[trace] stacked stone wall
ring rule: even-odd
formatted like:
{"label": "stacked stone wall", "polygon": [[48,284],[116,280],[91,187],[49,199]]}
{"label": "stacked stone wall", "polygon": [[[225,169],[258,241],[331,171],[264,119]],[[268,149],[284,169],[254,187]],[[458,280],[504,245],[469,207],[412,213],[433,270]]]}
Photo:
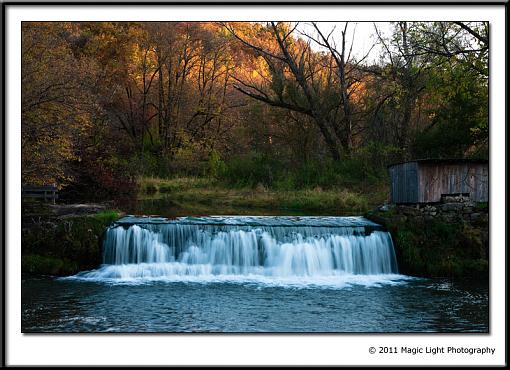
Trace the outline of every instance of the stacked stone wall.
{"label": "stacked stone wall", "polygon": [[488,216],[489,210],[486,203],[475,203],[468,197],[460,195],[458,196],[444,196],[440,203],[434,203],[406,205],[386,205],[379,207],[379,211],[388,211],[392,210],[397,214],[406,217],[414,218],[418,220],[425,220],[441,219],[447,222],[457,222],[462,221],[472,223],[488,223]]}

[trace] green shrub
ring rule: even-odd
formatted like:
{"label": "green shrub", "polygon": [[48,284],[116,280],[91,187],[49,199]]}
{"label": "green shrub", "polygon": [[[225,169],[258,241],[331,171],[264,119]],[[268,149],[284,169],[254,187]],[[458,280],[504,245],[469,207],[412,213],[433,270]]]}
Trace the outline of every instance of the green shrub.
{"label": "green shrub", "polygon": [[221,159],[219,152],[215,150],[212,150],[209,157],[208,166],[208,175],[213,178],[217,178],[219,174],[223,172],[225,169],[225,164]]}
{"label": "green shrub", "polygon": [[371,185],[383,182],[387,179],[386,170],[367,165],[366,160],[358,156],[336,162],[331,160],[317,161],[309,161],[301,164],[289,163],[273,157],[262,155],[250,155],[252,156],[234,158],[224,162],[219,162],[215,159],[210,165],[215,169],[210,171],[225,185],[236,188],[248,187],[253,188],[260,184],[275,190],[289,190],[312,189],[318,187],[329,189],[341,187],[355,188],[364,185]]}
{"label": "green shrub", "polygon": [[265,155],[253,155],[245,158],[235,158],[230,160],[222,165],[221,169],[218,173],[218,178],[226,184],[235,187],[249,187],[253,188],[260,184],[271,188],[282,175],[284,168],[283,163],[276,159]]}

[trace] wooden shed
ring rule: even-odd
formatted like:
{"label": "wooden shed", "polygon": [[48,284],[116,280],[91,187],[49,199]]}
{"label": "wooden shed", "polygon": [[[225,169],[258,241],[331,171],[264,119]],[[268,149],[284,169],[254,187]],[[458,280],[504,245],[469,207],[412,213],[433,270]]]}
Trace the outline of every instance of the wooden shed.
{"label": "wooden shed", "polygon": [[391,203],[439,203],[444,195],[461,195],[468,196],[474,202],[488,202],[488,160],[454,159],[421,159],[412,161],[395,164],[388,166],[391,182]]}

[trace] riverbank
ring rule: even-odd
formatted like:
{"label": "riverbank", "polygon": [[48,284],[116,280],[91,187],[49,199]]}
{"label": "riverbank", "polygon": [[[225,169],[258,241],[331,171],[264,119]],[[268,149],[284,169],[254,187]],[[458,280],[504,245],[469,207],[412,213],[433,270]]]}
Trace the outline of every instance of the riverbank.
{"label": "riverbank", "polygon": [[383,226],[391,233],[396,253],[400,273],[413,276],[432,277],[448,277],[452,278],[469,277],[483,279],[488,279],[489,265],[489,232],[488,209],[487,204],[474,204],[467,202],[452,201],[447,203],[435,205],[395,206],[382,206],[375,210],[366,213],[365,217]]}
{"label": "riverbank", "polygon": [[107,205],[93,204],[54,205],[36,202],[23,202],[22,225],[22,272],[27,274],[42,275],[55,275],[59,276],[75,274],[79,271],[96,268],[101,262],[101,239],[106,227],[123,215],[120,211],[108,209]]}
{"label": "riverbank", "polygon": [[229,187],[213,179],[196,177],[165,179],[149,177],[139,178],[139,198],[147,200],[165,199],[174,203],[179,208],[196,208],[233,209],[237,208],[250,209],[312,212],[316,214],[323,212],[330,215],[355,214],[361,214],[386,201],[387,189],[375,186],[370,188],[354,190],[347,187],[324,189],[320,187],[296,190],[285,190],[268,188],[261,184],[254,187]]}

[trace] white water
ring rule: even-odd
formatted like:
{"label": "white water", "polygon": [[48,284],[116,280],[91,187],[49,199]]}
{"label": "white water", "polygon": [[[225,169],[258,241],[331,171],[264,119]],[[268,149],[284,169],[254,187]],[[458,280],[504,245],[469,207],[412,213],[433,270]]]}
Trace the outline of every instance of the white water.
{"label": "white water", "polygon": [[351,284],[376,285],[383,283],[395,283],[403,278],[398,272],[391,236],[385,231],[373,230],[375,224],[361,218],[328,217],[323,219],[319,218],[258,217],[247,220],[239,217],[204,218],[165,220],[125,218],[106,230],[103,248],[103,264],[96,270],[79,273],[73,278],[98,281],[121,282],[151,281],[156,280],[206,282],[229,281],[256,282],[272,285],[299,285],[344,286]]}

